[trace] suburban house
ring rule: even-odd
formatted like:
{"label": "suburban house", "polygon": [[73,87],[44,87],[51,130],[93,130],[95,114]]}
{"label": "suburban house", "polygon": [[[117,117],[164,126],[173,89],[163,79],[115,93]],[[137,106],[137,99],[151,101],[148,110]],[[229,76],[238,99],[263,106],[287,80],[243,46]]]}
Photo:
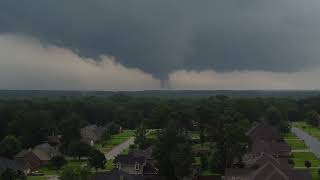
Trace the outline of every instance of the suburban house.
{"label": "suburban house", "polygon": [[312,179],[311,175],[308,171],[296,170],[289,164],[288,159],[291,154],[291,149],[288,145],[282,138],[279,132],[276,128],[269,125],[265,123],[261,123],[256,125],[251,129],[247,132],[247,136],[251,139],[251,144],[248,150],[248,153],[245,154],[242,162],[244,166],[243,168],[232,168],[226,169],[224,177],[221,178],[224,180],[303,180],[310,180]]}
{"label": "suburban house", "polygon": [[30,169],[28,165],[24,161],[18,160],[12,160],[7,158],[1,157],[0,158],[0,176],[7,170],[9,170],[22,173],[26,175],[30,173]]}
{"label": "suburban house", "polygon": [[158,176],[136,175],[132,175],[127,173],[123,171],[114,169],[115,170],[113,170],[109,172],[98,172],[91,176],[90,180],[164,180],[166,179]]}
{"label": "suburban house", "polygon": [[289,164],[287,159],[277,159],[271,155],[262,152],[260,156],[250,160],[246,162],[244,162],[245,166],[244,168],[234,168],[226,169],[225,176],[221,179],[226,180],[310,180],[312,179],[311,175],[308,171],[298,170],[293,169]]}
{"label": "suburban house", "polygon": [[283,139],[277,128],[274,127],[266,123],[259,123],[249,130],[246,134],[250,139],[251,140],[251,144],[249,146],[249,150],[243,158],[246,159],[244,160],[254,158],[260,155],[261,151],[272,155],[276,157],[290,157],[291,155],[291,149],[290,147]]}
{"label": "suburban house", "polygon": [[115,169],[120,170],[129,174],[134,175],[154,175],[158,174],[158,170],[153,166],[153,162],[151,157],[152,151],[152,146],[144,150],[135,150],[125,155],[119,155],[115,158],[114,163],[114,165]]}
{"label": "suburban house", "polygon": [[97,126],[98,125],[89,125],[85,127],[80,129],[80,133],[82,140],[83,141],[93,146],[97,141],[101,140],[102,135],[105,130],[105,128]]}
{"label": "suburban house", "polygon": [[15,156],[15,159],[23,161],[29,166],[31,172],[37,170],[41,165],[41,160],[30,150],[24,150],[20,152]]}
{"label": "suburban house", "polygon": [[39,166],[48,164],[52,157],[60,155],[59,148],[58,146],[52,146],[48,143],[44,143],[36,146],[32,149],[27,150],[23,150],[16,155],[15,158],[21,160],[25,160],[23,161],[29,162],[32,168],[30,169],[34,170],[38,168]]}

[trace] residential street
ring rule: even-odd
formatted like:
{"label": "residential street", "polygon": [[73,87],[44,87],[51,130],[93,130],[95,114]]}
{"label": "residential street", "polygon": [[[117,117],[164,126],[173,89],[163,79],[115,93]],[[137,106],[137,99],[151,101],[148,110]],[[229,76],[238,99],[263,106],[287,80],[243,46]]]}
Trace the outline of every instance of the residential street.
{"label": "residential street", "polygon": [[132,137],[130,138],[121,144],[118,145],[113,148],[108,152],[105,155],[106,159],[108,160],[113,159],[122,152],[126,149],[128,149],[130,145],[134,144],[134,137]]}

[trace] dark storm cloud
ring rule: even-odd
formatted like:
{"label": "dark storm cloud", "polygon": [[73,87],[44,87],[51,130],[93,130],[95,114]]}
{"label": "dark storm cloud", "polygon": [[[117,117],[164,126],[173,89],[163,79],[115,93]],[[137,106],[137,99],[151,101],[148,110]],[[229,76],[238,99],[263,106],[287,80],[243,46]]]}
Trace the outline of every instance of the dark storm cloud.
{"label": "dark storm cloud", "polygon": [[166,78],[169,73],[177,69],[190,69],[194,70],[211,69],[218,71],[247,70],[259,70],[289,72],[298,70],[319,64],[320,54],[320,22],[318,18],[320,14],[320,3],[314,0],[198,0],[62,0],[0,0],[0,32],[8,32],[21,33],[34,36],[43,42],[73,49],[81,55],[88,57],[98,57],[102,54],[112,55],[122,64],[128,67],[138,68],[159,78]]}

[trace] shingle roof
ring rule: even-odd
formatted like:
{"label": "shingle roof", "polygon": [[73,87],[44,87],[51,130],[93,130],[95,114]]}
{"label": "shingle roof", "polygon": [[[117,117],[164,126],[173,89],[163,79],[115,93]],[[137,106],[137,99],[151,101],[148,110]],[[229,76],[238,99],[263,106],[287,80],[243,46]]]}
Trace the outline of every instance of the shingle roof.
{"label": "shingle roof", "polygon": [[47,161],[51,160],[51,156],[46,152],[41,149],[37,148],[36,148],[31,151],[42,161]]}
{"label": "shingle roof", "polygon": [[1,174],[8,169],[10,169],[16,171],[24,171],[29,168],[25,162],[23,161],[17,160],[13,160],[2,157],[0,157],[0,174]]}
{"label": "shingle roof", "polygon": [[116,163],[120,162],[118,163],[129,164],[136,164],[134,163],[144,164],[146,162],[146,158],[143,156],[132,153],[127,154],[129,155],[119,155],[115,158],[114,162]]}
{"label": "shingle roof", "polygon": [[258,141],[258,139],[254,141],[253,142],[251,146],[251,152],[256,153],[254,154],[258,154],[262,152],[263,152],[271,154],[277,154],[281,152],[290,152],[291,150],[290,146],[285,142],[283,141],[267,141],[260,139]]}
{"label": "shingle roof", "polygon": [[253,140],[254,139],[262,139],[270,141],[273,140],[280,140],[281,138],[281,136],[277,128],[274,127],[266,123],[259,123],[250,129],[246,134],[248,136]]}
{"label": "shingle roof", "polygon": [[121,175],[123,178],[123,180],[135,180],[134,177],[134,176],[128,174],[122,171],[117,170],[113,170],[109,172],[98,172],[94,174],[91,178],[91,180],[120,180]]}

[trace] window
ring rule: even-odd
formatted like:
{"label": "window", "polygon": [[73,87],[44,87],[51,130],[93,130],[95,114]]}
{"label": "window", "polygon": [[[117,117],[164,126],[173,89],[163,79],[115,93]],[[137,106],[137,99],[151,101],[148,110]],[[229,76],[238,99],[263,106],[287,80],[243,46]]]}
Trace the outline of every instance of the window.
{"label": "window", "polygon": [[140,166],[137,162],[135,165],[135,170],[138,171],[140,170]]}
{"label": "window", "polygon": [[117,169],[121,170],[121,164],[119,163],[117,163]]}

